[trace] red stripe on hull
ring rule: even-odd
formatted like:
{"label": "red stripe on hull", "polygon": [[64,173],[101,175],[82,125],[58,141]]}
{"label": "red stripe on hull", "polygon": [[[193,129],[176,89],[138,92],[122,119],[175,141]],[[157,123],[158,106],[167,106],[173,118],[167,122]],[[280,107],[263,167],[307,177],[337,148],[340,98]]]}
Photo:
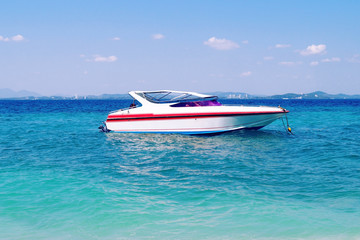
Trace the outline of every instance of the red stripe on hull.
{"label": "red stripe on hull", "polygon": [[193,113],[179,114],[137,114],[115,115],[109,115],[107,121],[136,121],[153,120],[176,119],[200,118],[226,117],[238,116],[249,115],[261,115],[276,114],[287,113],[285,112],[275,112],[271,111],[273,112],[235,112],[213,113],[197,113],[191,114]]}

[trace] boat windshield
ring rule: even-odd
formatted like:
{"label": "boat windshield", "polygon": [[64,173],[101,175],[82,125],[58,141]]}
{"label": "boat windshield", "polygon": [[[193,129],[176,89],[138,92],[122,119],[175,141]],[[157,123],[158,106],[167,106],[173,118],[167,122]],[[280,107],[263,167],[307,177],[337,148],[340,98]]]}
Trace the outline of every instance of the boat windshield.
{"label": "boat windshield", "polygon": [[156,91],[158,92],[148,92],[136,93],[139,95],[149,101],[155,103],[173,103],[186,102],[203,101],[207,101],[216,100],[218,96],[202,95],[203,96],[196,95],[192,93],[182,92],[161,91]]}
{"label": "boat windshield", "polygon": [[221,106],[222,104],[215,100],[207,100],[205,101],[198,101],[186,102],[182,102],[171,105],[171,107],[195,107],[212,106]]}

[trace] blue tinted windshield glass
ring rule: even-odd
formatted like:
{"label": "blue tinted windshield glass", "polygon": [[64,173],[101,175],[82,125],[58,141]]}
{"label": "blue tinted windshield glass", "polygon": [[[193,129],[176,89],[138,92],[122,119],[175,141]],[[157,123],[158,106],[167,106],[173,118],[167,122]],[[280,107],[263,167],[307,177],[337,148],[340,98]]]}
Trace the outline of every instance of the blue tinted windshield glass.
{"label": "blue tinted windshield glass", "polygon": [[222,106],[220,105],[222,104],[215,100],[210,100],[206,101],[202,101],[186,102],[177,103],[173,105],[170,106],[172,107],[194,107],[211,106]]}

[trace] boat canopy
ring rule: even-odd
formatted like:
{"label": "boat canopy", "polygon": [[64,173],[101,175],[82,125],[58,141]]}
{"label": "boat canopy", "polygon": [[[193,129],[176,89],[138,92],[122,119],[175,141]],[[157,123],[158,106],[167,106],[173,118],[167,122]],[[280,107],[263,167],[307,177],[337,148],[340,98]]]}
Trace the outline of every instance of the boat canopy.
{"label": "boat canopy", "polygon": [[160,104],[163,103],[174,103],[185,102],[202,101],[206,101],[217,100],[218,97],[216,96],[202,94],[191,92],[176,91],[166,90],[160,90],[156,91],[138,91],[130,92],[130,95],[134,96],[137,100],[139,98],[135,97],[133,93],[134,93],[144,99],[152,103]]}

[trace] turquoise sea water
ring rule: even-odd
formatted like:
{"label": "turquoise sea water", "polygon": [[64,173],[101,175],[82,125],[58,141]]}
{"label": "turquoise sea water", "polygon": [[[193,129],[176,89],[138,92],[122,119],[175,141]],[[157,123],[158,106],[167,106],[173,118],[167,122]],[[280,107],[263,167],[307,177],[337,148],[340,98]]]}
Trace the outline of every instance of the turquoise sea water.
{"label": "turquoise sea water", "polygon": [[290,110],[289,119],[294,135],[287,135],[280,120],[258,131],[242,131],[214,136],[189,136],[177,135],[100,133],[97,128],[105,119],[109,111],[128,106],[128,101],[0,101],[0,239],[360,239],[360,100],[262,100],[243,101],[226,101],[241,104],[283,106]]}

